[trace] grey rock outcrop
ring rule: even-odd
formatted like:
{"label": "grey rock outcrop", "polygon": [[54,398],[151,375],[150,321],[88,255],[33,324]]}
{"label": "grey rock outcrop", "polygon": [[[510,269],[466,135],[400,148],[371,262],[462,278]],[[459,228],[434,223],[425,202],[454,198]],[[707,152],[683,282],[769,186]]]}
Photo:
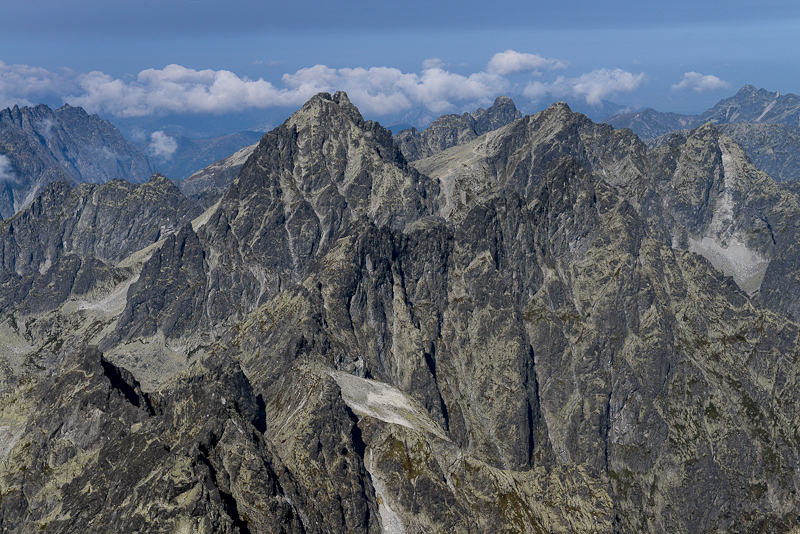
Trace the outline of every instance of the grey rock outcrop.
{"label": "grey rock outcrop", "polygon": [[[796,468],[800,459],[797,357],[800,331],[787,304],[769,304],[771,276],[789,286],[795,260],[789,244],[800,205],[795,188],[780,186],[752,166],[737,145],[711,125],[677,134],[651,149],[629,131],[595,124],[561,103],[409,165],[386,130],[364,119],[343,93],[317,95],[280,127],[265,135],[217,206],[116,265],[140,265],[97,330],[108,355],[67,344],[23,378],[8,381],[0,399],[0,517],[8,531],[297,532],[793,532],[800,514]],[[759,293],[742,290],[749,278],[732,278],[714,266],[714,253],[743,250],[768,262]],[[133,380],[147,365],[165,375],[149,389]],[[158,343],[183,359],[180,365],[145,352]],[[19,331],[53,316],[16,314]],[[62,338],[75,326],[62,316]],[[133,375],[111,361],[130,363]]]}
{"label": "grey rock outcrop", "polygon": [[256,148],[258,143],[245,147],[222,159],[194,173],[177,184],[183,194],[188,197],[195,199],[206,207],[212,206],[225,192],[238,175],[243,165]]}
{"label": "grey rock outcrop", "polygon": [[11,450],[4,450],[3,491],[0,514],[4,531],[77,532],[162,532],[189,531],[211,533],[272,532],[321,532],[302,525],[297,506],[303,502],[286,471],[259,430],[258,402],[241,370],[231,361],[201,362],[171,382],[169,390],[159,395],[144,395],[131,374],[106,361],[96,349],[89,348],[67,357],[53,375],[30,384],[25,406],[16,406],[17,413],[29,411],[29,419]]}
{"label": "grey rock outcrop", "polygon": [[47,183],[64,180],[82,183],[104,183],[116,178],[136,183],[145,182],[153,172],[151,165],[144,152],[135,145],[125,140],[113,125],[95,115],[88,115],[82,108],[66,105],[54,111],[44,105],[33,107],[16,107],[0,111],[0,153],[7,162],[2,178],[0,193],[0,215],[7,219],[31,201],[38,191]]}
{"label": "grey rock outcrop", "polygon": [[740,144],[756,167],[780,182],[797,180],[800,176],[797,163],[800,159],[800,97],[792,94],[782,95],[748,85],[731,97],[720,101],[713,107],[699,115],[682,115],[660,112],[650,109],[639,112],[614,115],[602,121],[617,128],[628,128],[654,147],[662,142],[659,137],[667,138],[672,132],[694,128],[708,122],[718,125],[720,131]]}
{"label": "grey rock outcrop", "polygon": [[203,211],[196,203],[183,197],[176,186],[163,176],[155,174],[143,185],[117,180],[100,185],[90,184],[73,185],[63,182],[50,184],[29,206],[15,217],[0,223],[0,238],[3,242],[0,260],[6,270],[22,273],[36,272],[46,269],[45,265],[54,263],[63,255],[73,254],[83,258],[93,257],[109,264],[115,264],[141,249],[176,231],[182,223],[189,222]]}
{"label": "grey rock outcrop", "polygon": [[421,132],[414,128],[399,132],[395,138],[400,149],[407,160],[412,161],[431,156],[451,147],[467,142],[483,134],[510,123],[522,117],[511,99],[505,96],[498,96],[491,107],[487,109],[480,108],[472,113],[457,114],[443,116],[437,119]]}

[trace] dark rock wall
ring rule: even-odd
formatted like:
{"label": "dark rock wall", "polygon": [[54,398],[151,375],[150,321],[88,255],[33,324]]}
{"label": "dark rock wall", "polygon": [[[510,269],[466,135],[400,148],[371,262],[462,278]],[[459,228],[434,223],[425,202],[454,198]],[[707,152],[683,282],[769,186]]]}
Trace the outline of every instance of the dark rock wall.
{"label": "dark rock wall", "polygon": [[[411,169],[386,130],[363,119],[343,93],[318,95],[282,126],[265,136],[232,186],[197,231],[172,208],[158,217],[174,222],[172,230],[151,236],[145,224],[128,224],[147,209],[129,201],[128,219],[109,214],[107,231],[88,238],[76,223],[108,186],[51,186],[30,208],[4,224],[3,255],[9,298],[29,314],[90,284],[95,271],[110,280],[117,274],[96,252],[142,246],[164,236],[128,288],[123,309],[103,349],[161,339],[172,348],[201,331],[210,334],[202,356],[155,390],[145,394],[131,373],[105,360],[96,349],[64,347],[43,370],[10,383],[0,397],[1,525],[9,531],[236,532],[788,532],[797,527],[799,442],[798,325],[790,319],[797,194],[754,170],[738,148],[708,125],[649,149],[631,133],[594,124],[561,103],[469,146],[469,165],[453,154],[453,190],[471,193],[445,217],[443,179]],[[760,293],[751,295],[680,241],[684,238],[740,244],[770,259]],[[166,180],[156,177],[146,185],[168,198]],[[22,238],[38,228],[49,229],[38,242]],[[128,239],[110,238],[122,227],[135,230]]]}

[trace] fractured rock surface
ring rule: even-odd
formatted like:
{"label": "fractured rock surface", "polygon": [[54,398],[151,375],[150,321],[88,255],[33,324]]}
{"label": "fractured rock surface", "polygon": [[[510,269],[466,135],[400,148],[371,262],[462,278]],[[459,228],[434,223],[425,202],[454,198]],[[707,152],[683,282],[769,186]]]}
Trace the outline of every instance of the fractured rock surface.
{"label": "fractured rock surface", "polygon": [[[219,202],[204,213],[157,177],[148,184],[170,199],[157,214],[132,201],[109,211],[107,230],[79,239],[70,206],[62,212],[35,209],[55,194],[79,205],[94,196],[54,185],[23,213],[1,226],[5,269],[40,289],[8,294],[0,335],[8,343],[4,363],[8,368],[0,397],[0,520],[7,531],[96,532],[794,532],[799,526],[798,312],[792,305],[798,195],[754,168],[737,144],[710,125],[674,135],[651,149],[630,132],[597,125],[560,103],[409,164],[388,132],[363,118],[343,93],[317,95],[280,127],[265,135]],[[145,211],[171,229],[152,235],[134,224]],[[24,228],[46,228],[56,238],[19,241]],[[99,273],[84,290],[83,267]],[[35,294],[54,305],[37,312]],[[118,228],[140,228],[121,240]]]}

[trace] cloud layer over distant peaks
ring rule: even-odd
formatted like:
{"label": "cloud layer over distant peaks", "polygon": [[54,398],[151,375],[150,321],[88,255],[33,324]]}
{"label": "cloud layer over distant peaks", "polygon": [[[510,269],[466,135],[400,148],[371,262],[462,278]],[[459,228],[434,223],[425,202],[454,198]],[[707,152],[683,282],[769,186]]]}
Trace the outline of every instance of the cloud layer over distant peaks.
{"label": "cloud layer over distant peaks", "polygon": [[27,106],[32,106],[44,99],[57,95],[65,95],[73,93],[77,88],[74,78],[74,73],[64,68],[61,73],[53,73],[43,68],[17,64],[9,65],[0,60],[0,110],[14,105]]}
{"label": "cloud layer over distant peaks", "polygon": [[537,101],[548,95],[559,97],[576,97],[585,100],[588,105],[600,105],[602,100],[616,93],[630,92],[638,88],[646,79],[644,73],[635,74],[619,69],[598,69],[574,78],[568,78],[560,76],[553,82],[541,82],[537,81],[529,83],[523,92],[523,96],[527,97],[532,100]]}
{"label": "cloud layer over distant peaks", "polygon": [[573,96],[594,105],[612,94],[635,91],[645,80],[644,73],[635,74],[619,69],[601,69],[574,77],[557,76],[553,81],[540,81],[545,72],[568,68],[567,61],[509,49],[493,55],[483,70],[469,74],[452,73],[439,58],[426,59],[420,72],[405,72],[393,67],[339,68],[317,65],[282,75],[280,87],[261,78],[254,80],[226,70],[197,70],[174,64],[158,69],[144,69],[133,79],[120,79],[99,71],[77,73],[67,70],[55,73],[36,67],[0,64],[0,106],[29,105],[46,97],[57,95],[62,101],[82,107],[92,113],[102,113],[119,117],[135,117],[187,113],[227,113],[274,107],[299,106],[318,92],[346,91],[352,102],[368,115],[383,116],[418,108],[437,114],[488,105],[500,94],[514,91],[536,102],[548,94],[557,97]]}

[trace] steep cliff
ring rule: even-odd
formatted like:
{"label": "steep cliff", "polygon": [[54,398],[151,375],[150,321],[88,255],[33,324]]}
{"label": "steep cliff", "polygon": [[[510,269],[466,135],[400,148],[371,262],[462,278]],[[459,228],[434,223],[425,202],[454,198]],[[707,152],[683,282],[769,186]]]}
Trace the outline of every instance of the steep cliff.
{"label": "steep cliff", "polygon": [[800,119],[800,97],[792,94],[782,95],[747,85],[730,98],[724,99],[700,115],[684,115],[660,112],[650,109],[638,112],[613,115],[602,121],[617,128],[628,128],[652,145],[658,145],[673,132],[695,128],[706,123],[716,124],[719,130],[742,146],[750,159],[757,167],[779,182],[795,181],[799,178],[797,162],[800,157],[800,148],[798,128]]}
{"label": "steep cliff", "polygon": [[42,187],[50,182],[66,180],[82,183],[103,183],[116,179],[137,183],[145,182],[153,172],[151,165],[143,151],[125,139],[112,124],[94,115],[88,115],[82,108],[66,105],[54,111],[44,105],[33,107],[16,107],[0,111],[0,155],[7,165],[0,164],[0,214],[6,219],[29,203]]}
{"label": "steep cliff", "polygon": [[395,137],[400,150],[408,161],[413,161],[434,155],[446,149],[472,140],[481,135],[510,123],[522,117],[511,99],[505,96],[499,96],[495,101],[493,105],[487,109],[480,108],[472,113],[446,115],[437,119],[420,133],[415,127],[399,132]]}
{"label": "steep cliff", "polygon": [[[673,136],[651,150],[630,132],[595,124],[561,103],[409,165],[386,130],[364,119],[343,93],[317,95],[280,127],[265,135],[219,203],[189,223],[185,218],[144,248],[103,264],[126,273],[44,312],[8,308],[0,333],[16,343],[5,360],[18,362],[0,397],[0,516],[8,531],[165,532],[789,532],[799,527],[798,325],[792,318],[794,225],[800,204],[793,188],[781,187],[749,164],[740,147],[710,125]],[[5,253],[21,265],[40,266],[39,254]],[[32,283],[45,284],[49,270],[31,267]],[[49,351],[27,361],[12,354],[32,354],[39,347]],[[31,210],[31,221],[47,221],[46,211]],[[112,217],[103,235],[126,225]]]}

